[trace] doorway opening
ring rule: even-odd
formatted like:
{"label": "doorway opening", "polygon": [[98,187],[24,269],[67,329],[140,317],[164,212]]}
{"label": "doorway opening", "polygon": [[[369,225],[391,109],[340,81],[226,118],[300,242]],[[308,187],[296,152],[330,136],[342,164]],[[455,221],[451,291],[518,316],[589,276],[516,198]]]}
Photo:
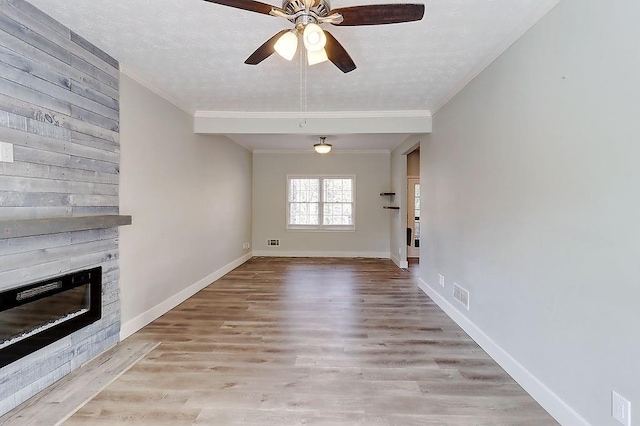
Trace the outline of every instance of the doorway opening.
{"label": "doorway opening", "polygon": [[420,150],[419,148],[407,155],[407,248],[407,257],[413,264],[419,260],[420,246],[420,227],[421,209],[420,186]]}

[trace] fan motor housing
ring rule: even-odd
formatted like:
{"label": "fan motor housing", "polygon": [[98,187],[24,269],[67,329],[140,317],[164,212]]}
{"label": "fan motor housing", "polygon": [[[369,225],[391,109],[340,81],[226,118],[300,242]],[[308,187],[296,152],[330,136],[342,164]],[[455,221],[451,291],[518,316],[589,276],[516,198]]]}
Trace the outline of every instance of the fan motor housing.
{"label": "fan motor housing", "polygon": [[[303,0],[284,0],[282,7],[286,14],[295,16],[299,14],[306,15],[305,10],[305,4]],[[315,0],[313,6],[309,10],[311,17],[323,17],[328,16],[330,10],[330,5],[328,1],[324,0]]]}

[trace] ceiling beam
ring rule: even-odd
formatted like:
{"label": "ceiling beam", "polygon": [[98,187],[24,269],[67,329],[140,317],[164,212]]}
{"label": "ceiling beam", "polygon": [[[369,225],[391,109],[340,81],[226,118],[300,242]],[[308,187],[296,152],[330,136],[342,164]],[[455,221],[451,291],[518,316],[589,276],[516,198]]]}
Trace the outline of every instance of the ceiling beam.
{"label": "ceiling beam", "polygon": [[319,112],[306,113],[303,117],[300,113],[264,112],[237,112],[197,111],[194,117],[194,132],[198,134],[344,134],[405,134],[430,133],[432,129],[432,118],[429,111],[371,111]]}

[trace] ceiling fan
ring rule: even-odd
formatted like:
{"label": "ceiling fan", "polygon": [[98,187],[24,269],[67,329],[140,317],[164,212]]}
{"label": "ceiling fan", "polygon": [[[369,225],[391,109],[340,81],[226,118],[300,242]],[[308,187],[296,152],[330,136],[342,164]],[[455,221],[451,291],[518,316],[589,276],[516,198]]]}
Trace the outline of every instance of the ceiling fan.
{"label": "ceiling fan", "polygon": [[329,0],[283,0],[282,8],[252,0],[204,0],[208,2],[287,19],[296,26],[292,30],[281,30],[259,47],[244,63],[256,66],[275,52],[290,61],[296,53],[299,35],[305,45],[309,66],[329,60],[345,73],[353,71],[357,66],[341,44],[327,31],[319,26],[326,23],[341,26],[379,25],[417,21],[423,18],[425,9],[424,4],[377,4],[331,9]]}

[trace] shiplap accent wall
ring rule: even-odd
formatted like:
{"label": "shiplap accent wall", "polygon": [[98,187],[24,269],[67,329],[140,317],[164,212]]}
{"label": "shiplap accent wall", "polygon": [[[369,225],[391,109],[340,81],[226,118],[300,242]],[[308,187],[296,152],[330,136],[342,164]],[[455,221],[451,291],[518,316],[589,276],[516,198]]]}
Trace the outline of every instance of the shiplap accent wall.
{"label": "shiplap accent wall", "polygon": [[[14,163],[0,162],[0,220],[69,217],[118,213],[119,155],[119,65],[117,61],[23,0],[0,0],[0,140],[14,145]],[[117,342],[120,326],[118,247],[118,229],[104,229],[0,240],[0,289],[11,288],[70,271],[102,265],[103,269],[103,316],[100,321],[0,370],[0,414],[9,410]]]}

